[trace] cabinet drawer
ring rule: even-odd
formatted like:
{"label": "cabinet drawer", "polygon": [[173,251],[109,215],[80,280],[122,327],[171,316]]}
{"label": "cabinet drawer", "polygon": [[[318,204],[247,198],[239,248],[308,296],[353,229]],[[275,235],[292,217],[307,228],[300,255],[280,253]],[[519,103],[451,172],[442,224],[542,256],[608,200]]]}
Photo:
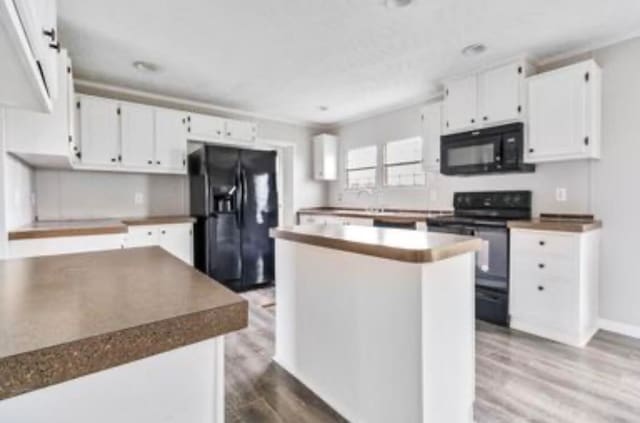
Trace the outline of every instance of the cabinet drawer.
{"label": "cabinet drawer", "polygon": [[511,314],[521,320],[551,328],[566,330],[572,329],[576,325],[578,295],[577,290],[569,284],[550,279],[544,279],[532,277],[522,277],[512,280],[511,289]]}
{"label": "cabinet drawer", "polygon": [[579,273],[578,264],[576,261],[560,256],[549,254],[535,254],[513,253],[511,263],[511,280],[516,281],[522,278],[549,279],[570,283],[577,282]]}
{"label": "cabinet drawer", "polygon": [[142,247],[158,245],[159,243],[159,228],[156,226],[130,226],[128,232],[126,239],[126,245],[128,248],[137,247]]}
{"label": "cabinet drawer", "polygon": [[579,251],[579,240],[577,236],[541,231],[524,231],[512,230],[511,235],[511,250],[512,254],[524,253],[529,254],[533,254],[537,257],[542,257],[548,255],[555,255],[570,258],[576,257]]}
{"label": "cabinet drawer", "polygon": [[301,225],[313,225],[322,223],[318,217],[319,216],[313,215],[300,215],[299,220]]}

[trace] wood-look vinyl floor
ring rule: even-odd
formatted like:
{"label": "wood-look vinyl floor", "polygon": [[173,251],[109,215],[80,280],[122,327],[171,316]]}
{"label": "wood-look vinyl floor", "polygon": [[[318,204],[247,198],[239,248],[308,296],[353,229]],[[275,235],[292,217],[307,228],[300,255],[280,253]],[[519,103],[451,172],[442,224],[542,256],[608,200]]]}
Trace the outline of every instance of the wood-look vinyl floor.
{"label": "wood-look vinyl floor", "polygon": [[[585,349],[579,349],[477,321],[476,354],[476,392],[475,419],[477,423],[515,423],[520,422],[581,423],[640,422],[640,341],[600,330]],[[243,294],[250,302],[249,328],[226,337],[226,414],[228,423],[245,422],[345,422],[342,418],[319,398],[271,360],[274,352],[274,326],[273,287]]]}

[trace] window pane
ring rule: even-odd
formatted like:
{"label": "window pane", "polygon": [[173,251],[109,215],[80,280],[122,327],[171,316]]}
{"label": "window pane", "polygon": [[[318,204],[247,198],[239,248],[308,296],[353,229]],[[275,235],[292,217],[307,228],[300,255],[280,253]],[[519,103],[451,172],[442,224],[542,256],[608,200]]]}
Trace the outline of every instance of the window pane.
{"label": "window pane", "polygon": [[421,163],[416,164],[400,165],[385,167],[386,175],[386,184],[389,186],[418,186],[425,185],[426,179],[424,170]]}
{"label": "window pane", "polygon": [[376,186],[376,170],[374,167],[373,169],[353,170],[347,170],[347,184],[348,188],[370,188]]}
{"label": "window pane", "polygon": [[423,143],[421,137],[416,137],[414,138],[392,141],[385,144],[385,153],[384,164],[392,164],[421,161],[423,160],[422,149]]}
{"label": "window pane", "polygon": [[362,147],[348,150],[347,155],[347,169],[354,169],[368,167],[376,167],[377,163],[377,148],[374,144],[373,146]]}

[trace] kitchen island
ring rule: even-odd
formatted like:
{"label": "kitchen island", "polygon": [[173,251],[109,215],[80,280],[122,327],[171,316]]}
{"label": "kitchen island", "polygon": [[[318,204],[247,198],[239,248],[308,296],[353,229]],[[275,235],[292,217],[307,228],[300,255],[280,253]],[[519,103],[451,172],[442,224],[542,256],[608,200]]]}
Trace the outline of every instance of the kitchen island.
{"label": "kitchen island", "polygon": [[247,327],[247,301],[158,247],[121,250],[0,261],[0,422],[176,422],[195,421],[222,422],[224,418],[224,334]]}
{"label": "kitchen island", "polygon": [[351,422],[473,422],[474,380],[474,337],[475,319],[474,308],[475,252],[481,248],[481,240],[462,236],[363,226],[317,225],[273,229],[271,234],[276,240],[276,347],[275,360]]}

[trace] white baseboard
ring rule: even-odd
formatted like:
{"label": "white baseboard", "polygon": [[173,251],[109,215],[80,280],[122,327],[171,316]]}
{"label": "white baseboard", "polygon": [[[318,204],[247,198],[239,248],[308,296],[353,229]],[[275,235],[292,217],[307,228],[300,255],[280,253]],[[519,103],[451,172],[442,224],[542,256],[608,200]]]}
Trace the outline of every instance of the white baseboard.
{"label": "white baseboard", "polygon": [[599,328],[608,331],[624,335],[631,337],[640,339],[640,326],[628,324],[611,320],[600,318],[599,321]]}

